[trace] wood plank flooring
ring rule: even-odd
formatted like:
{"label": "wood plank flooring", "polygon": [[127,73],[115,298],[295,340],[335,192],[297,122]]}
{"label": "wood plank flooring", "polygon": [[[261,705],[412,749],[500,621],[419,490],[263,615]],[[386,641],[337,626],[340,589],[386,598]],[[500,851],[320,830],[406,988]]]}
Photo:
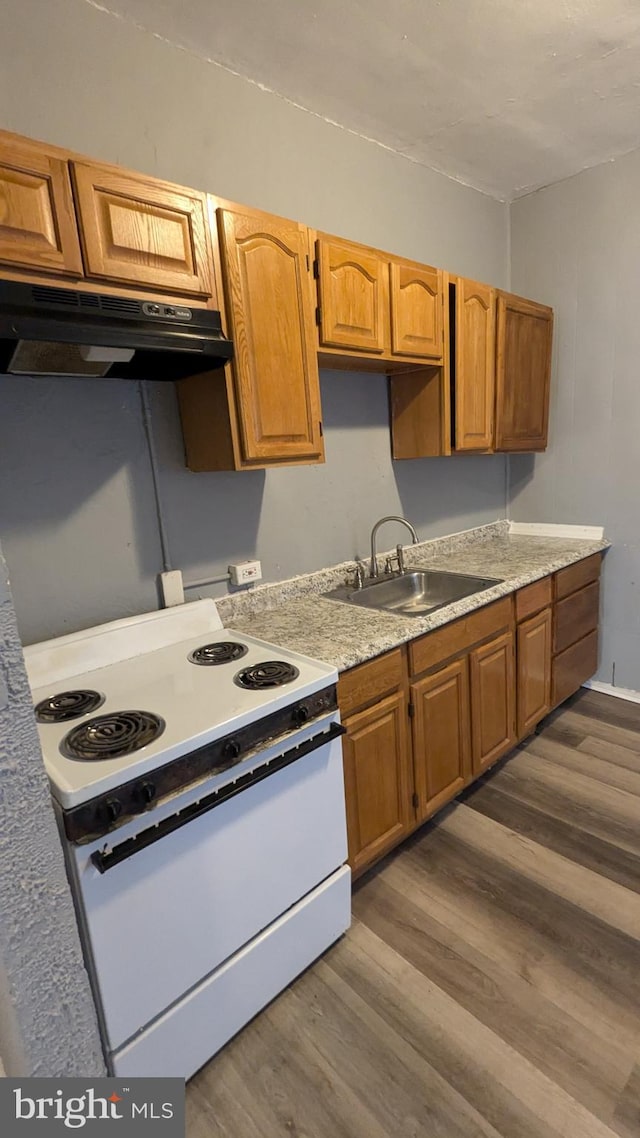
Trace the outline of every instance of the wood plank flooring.
{"label": "wood plank flooring", "polygon": [[591,1138],[640,1138],[640,706],[584,690],[547,721],[541,731],[360,882],[354,894],[352,930],[260,1015],[190,1082],[187,1092],[187,1138]]}

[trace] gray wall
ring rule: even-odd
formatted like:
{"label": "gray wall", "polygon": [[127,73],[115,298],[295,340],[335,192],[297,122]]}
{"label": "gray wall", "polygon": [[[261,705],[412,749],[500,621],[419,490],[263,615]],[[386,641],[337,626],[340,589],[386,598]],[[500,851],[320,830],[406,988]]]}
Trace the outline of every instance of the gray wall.
{"label": "gray wall", "polygon": [[[507,206],[292,107],[285,101],[131,27],[80,0],[4,0],[0,46],[0,126],[300,219],[311,225],[504,286],[508,281]],[[365,551],[370,525],[384,512],[406,512],[424,538],[505,516],[505,460],[500,456],[391,463],[385,378],[330,372],[322,374],[323,417],[326,430],[326,466],[199,476],[186,472],[173,388],[152,384],[151,403],[161,465],[161,490],[173,563],[193,578],[223,572],[230,560],[259,556],[267,580],[328,565]],[[162,567],[137,385],[102,381],[46,381],[0,377],[0,524],[23,640],[28,642],[156,606],[156,575]]]}
{"label": "gray wall", "polygon": [[640,266],[640,150],[614,162],[608,163],[518,201],[512,207],[512,289],[542,300],[555,308],[556,326],[549,450],[543,455],[510,458],[511,515],[514,519],[603,524],[613,546],[605,558],[602,649],[598,679],[610,683],[615,685],[640,691],[640,451],[638,431],[640,420],[640,324],[637,301]]}
{"label": "gray wall", "polygon": [[104,1065],[88,978],[83,962],[74,911],[41,754],[29,687],[8,584],[6,566],[0,549],[0,1053],[7,1075],[79,1076],[104,1074]]}

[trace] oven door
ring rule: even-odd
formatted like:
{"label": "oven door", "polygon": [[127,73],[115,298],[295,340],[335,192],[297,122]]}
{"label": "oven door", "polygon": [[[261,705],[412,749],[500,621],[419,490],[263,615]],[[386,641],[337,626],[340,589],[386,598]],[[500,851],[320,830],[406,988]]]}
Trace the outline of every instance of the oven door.
{"label": "oven door", "polygon": [[[213,782],[217,800],[209,783],[184,793],[116,831],[106,851],[104,839],[69,850],[84,934],[110,1049],[114,1051],[337,869],[347,858],[341,740],[337,714],[295,737],[300,750],[289,750],[282,766],[282,750],[262,753],[252,772],[237,766],[233,773],[246,781],[236,794],[232,783]],[[274,762],[270,774],[264,762]]]}

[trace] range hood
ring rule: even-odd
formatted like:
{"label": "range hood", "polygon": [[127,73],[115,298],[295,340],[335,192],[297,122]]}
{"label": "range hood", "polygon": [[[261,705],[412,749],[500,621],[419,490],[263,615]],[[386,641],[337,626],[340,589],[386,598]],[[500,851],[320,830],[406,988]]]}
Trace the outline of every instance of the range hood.
{"label": "range hood", "polygon": [[233,356],[233,343],[223,335],[220,312],[190,307],[179,303],[146,301],[133,297],[95,293],[73,288],[51,287],[0,279],[0,373],[10,374],[162,380],[173,381],[220,367]]}

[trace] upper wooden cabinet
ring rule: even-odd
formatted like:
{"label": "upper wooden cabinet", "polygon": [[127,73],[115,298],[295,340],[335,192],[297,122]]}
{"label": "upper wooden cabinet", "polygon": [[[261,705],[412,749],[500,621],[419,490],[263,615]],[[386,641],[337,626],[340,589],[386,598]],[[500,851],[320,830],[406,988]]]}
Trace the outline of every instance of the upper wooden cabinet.
{"label": "upper wooden cabinet", "polygon": [[8,135],[0,135],[0,261],[11,266],[50,273],[77,276],[82,274],[82,263],[75,218],[68,163],[54,151],[38,143]]}
{"label": "upper wooden cabinet", "polygon": [[199,192],[90,163],[72,162],[72,172],[87,276],[116,283],[156,289],[187,297],[210,298],[213,292],[213,268],[206,209],[206,196]]}
{"label": "upper wooden cabinet", "polygon": [[443,357],[443,272],[428,266],[392,257],[380,251],[326,236],[319,236],[316,242],[315,274],[318,280],[318,333],[320,350],[339,352],[344,363],[344,355],[380,357],[376,370],[402,370],[401,361],[425,361],[440,363]]}
{"label": "upper wooden cabinet", "polygon": [[393,259],[390,264],[391,328],[391,350],[393,355],[415,357],[438,361],[443,359],[443,275],[440,270],[409,262]]}
{"label": "upper wooden cabinet", "polygon": [[553,309],[510,294],[499,292],[497,314],[496,423],[495,449],[501,451],[543,451],[547,446],[553,318]]}
{"label": "upper wooden cabinet", "polygon": [[455,449],[461,451],[487,451],[492,449],[494,440],[496,303],[496,291],[488,286],[459,277],[451,284],[454,333],[451,367],[454,379],[455,403]]}
{"label": "upper wooden cabinet", "polygon": [[424,371],[391,377],[391,424],[394,458],[428,457],[462,452],[531,451],[544,450],[547,442],[553,313],[550,308],[500,292],[490,286],[453,276],[446,283],[448,298],[445,314],[443,366],[439,376],[425,366]]}
{"label": "upper wooden cabinet", "polygon": [[321,346],[377,353],[388,351],[388,264],[373,251],[351,243],[327,237],[320,237],[316,244],[316,271],[319,291],[319,341]]}
{"label": "upper wooden cabinet", "polygon": [[220,208],[217,215],[229,329],[235,344],[234,370],[244,460],[248,462],[295,459],[319,460],[323,457],[318,369],[311,308],[310,272],[307,261],[307,231],[304,226],[267,215]]}

